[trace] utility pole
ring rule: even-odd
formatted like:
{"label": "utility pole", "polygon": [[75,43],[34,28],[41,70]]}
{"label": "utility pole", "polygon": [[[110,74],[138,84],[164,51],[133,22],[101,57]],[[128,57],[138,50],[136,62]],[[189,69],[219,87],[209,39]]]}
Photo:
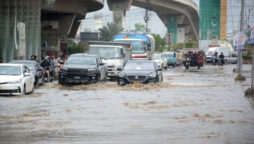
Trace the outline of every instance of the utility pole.
{"label": "utility pole", "polygon": [[150,32],[149,28],[148,27],[148,23],[150,19],[148,12],[151,8],[149,4],[149,0],[146,0],[147,5],[146,6],[146,11],[144,19],[146,24],[146,31],[147,33]]}
{"label": "utility pole", "polygon": [[[243,30],[244,24],[244,14],[245,0],[241,0],[241,6],[240,21],[240,32],[243,32],[244,28]],[[238,65],[237,63],[238,77],[241,78],[242,76],[242,50],[238,50]]]}

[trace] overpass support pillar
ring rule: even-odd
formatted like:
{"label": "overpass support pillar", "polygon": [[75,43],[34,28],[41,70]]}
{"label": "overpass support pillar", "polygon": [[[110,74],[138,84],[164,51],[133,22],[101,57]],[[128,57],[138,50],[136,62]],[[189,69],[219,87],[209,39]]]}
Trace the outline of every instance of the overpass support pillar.
{"label": "overpass support pillar", "polygon": [[110,10],[113,11],[113,19],[114,23],[118,24],[120,27],[124,28],[125,26],[125,21],[126,11],[129,10],[129,9],[131,5],[133,0],[108,0],[108,5]]}
{"label": "overpass support pillar", "polygon": [[41,33],[41,10],[42,0],[0,0],[0,57],[4,57],[4,62],[8,62],[12,60],[16,57],[20,57],[22,59],[29,59],[31,55],[35,55],[40,56],[40,49],[41,41],[40,43]]}
{"label": "overpass support pillar", "polygon": [[193,29],[191,29],[191,25],[188,22],[188,20],[186,16],[182,15],[159,15],[159,16],[162,20],[166,26],[168,31],[167,38],[169,44],[182,43],[183,43],[190,40],[197,40],[194,35]]}

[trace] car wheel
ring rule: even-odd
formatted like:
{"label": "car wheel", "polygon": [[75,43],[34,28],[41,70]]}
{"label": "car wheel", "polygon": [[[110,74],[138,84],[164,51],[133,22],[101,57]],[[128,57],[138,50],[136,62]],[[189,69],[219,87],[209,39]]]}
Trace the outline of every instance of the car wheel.
{"label": "car wheel", "polygon": [[123,86],[126,85],[125,81],[122,79],[118,79],[117,82],[119,86]]}
{"label": "car wheel", "polygon": [[29,93],[30,94],[34,92],[34,86],[33,84],[32,89]]}
{"label": "car wheel", "polygon": [[24,84],[22,93],[20,94],[22,95],[26,95],[27,94],[26,91],[26,85]]}
{"label": "car wheel", "polygon": [[63,79],[59,78],[58,81],[59,84],[64,85],[65,83]]}

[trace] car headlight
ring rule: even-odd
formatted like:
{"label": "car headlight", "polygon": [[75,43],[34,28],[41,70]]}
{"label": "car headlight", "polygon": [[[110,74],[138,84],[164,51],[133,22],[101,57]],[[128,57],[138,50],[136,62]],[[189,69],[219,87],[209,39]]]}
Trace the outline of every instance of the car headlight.
{"label": "car headlight", "polygon": [[21,83],[22,80],[20,79],[15,81],[9,82],[7,83],[9,84],[17,84]]}
{"label": "car headlight", "polygon": [[119,73],[119,77],[125,77],[125,74],[121,72]]}
{"label": "car headlight", "polygon": [[89,72],[94,73],[96,72],[96,69],[88,69]]}
{"label": "car headlight", "polygon": [[156,77],[156,73],[152,73],[148,76],[154,78]]}
{"label": "car headlight", "polygon": [[68,68],[61,68],[60,72],[66,73],[68,70]]}

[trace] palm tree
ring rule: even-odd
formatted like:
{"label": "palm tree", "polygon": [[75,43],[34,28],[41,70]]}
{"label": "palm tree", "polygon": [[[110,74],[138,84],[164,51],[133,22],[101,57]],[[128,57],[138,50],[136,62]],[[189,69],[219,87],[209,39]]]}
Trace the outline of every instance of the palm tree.
{"label": "palm tree", "polygon": [[101,40],[108,41],[110,41],[113,37],[113,36],[122,31],[123,31],[123,28],[122,28],[115,23],[107,23],[107,25],[102,28],[99,29],[100,32]]}

